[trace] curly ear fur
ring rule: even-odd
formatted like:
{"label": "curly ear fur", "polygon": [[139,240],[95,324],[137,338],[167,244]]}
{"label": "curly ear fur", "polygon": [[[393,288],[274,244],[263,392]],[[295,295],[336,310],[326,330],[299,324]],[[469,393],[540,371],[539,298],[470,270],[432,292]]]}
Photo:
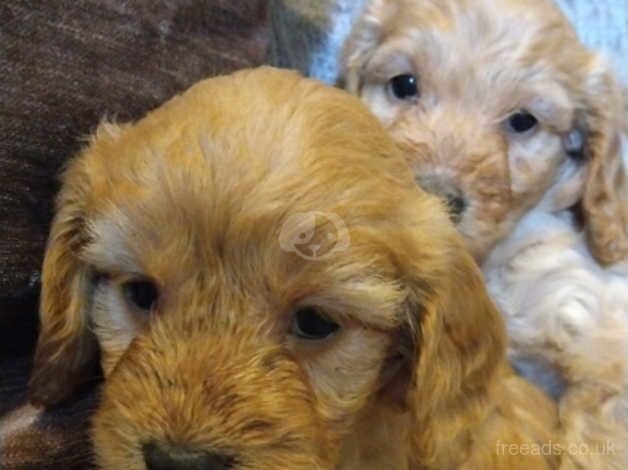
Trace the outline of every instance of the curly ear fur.
{"label": "curly ear fur", "polygon": [[85,374],[85,369],[91,361],[94,351],[94,343],[88,332],[86,313],[87,290],[89,289],[89,273],[77,257],[77,252],[84,241],[82,179],[76,166],[71,166],[64,176],[65,184],[58,198],[58,211],[54,219],[46,250],[42,274],[42,289],[40,307],[40,330],[29,387],[30,400],[35,404],[52,405],[64,400]]}
{"label": "curly ear fur", "polygon": [[622,156],[622,152],[628,155],[626,125],[626,104],[624,95],[614,76],[602,60],[596,57],[591,65],[586,86],[585,111],[585,119],[587,131],[587,151],[589,160],[582,202],[582,207],[589,248],[598,261],[605,265],[613,263],[628,257],[628,175],[626,171],[626,155]]}
{"label": "curly ear fur", "polygon": [[415,434],[413,446],[419,461],[438,463],[439,455],[445,450],[442,446],[450,445],[462,439],[466,440],[471,429],[483,420],[489,395],[504,359],[505,345],[505,331],[501,317],[487,296],[478,268],[461,244],[451,252],[451,264],[448,272],[441,277],[448,281],[437,287],[428,301],[415,299],[410,303],[415,305],[414,310],[410,315],[411,328],[415,333],[415,355],[408,400],[415,429],[430,431]]}
{"label": "curly ear fur", "polygon": [[[97,343],[90,330],[88,316],[90,293],[93,282],[93,274],[80,258],[80,250],[89,241],[85,219],[89,181],[87,157],[89,150],[72,160],[62,176],[63,186],[57,198],[57,209],[49,236],[42,271],[42,288],[40,304],[40,329],[29,386],[29,398],[34,404],[53,405],[65,400],[77,386],[93,377],[97,364]],[[99,128],[91,142],[90,148],[98,142],[118,138],[121,128],[104,122]]]}
{"label": "curly ear fur", "polygon": [[[398,357],[404,358],[397,376],[385,390],[402,400],[408,419],[411,468],[435,469],[448,468],[522,468],[521,456],[501,454],[495,450],[499,442],[532,445],[557,440],[557,412],[555,404],[541,391],[514,373],[505,358],[506,334],[503,319],[487,294],[480,271],[452,226],[445,228],[443,222],[433,217],[433,225],[445,244],[429,250],[431,256],[422,256],[411,246],[404,245],[402,263],[407,288],[406,319],[395,342]],[[526,468],[556,468],[558,455],[525,457]],[[424,247],[426,241],[414,239],[414,246]]]}

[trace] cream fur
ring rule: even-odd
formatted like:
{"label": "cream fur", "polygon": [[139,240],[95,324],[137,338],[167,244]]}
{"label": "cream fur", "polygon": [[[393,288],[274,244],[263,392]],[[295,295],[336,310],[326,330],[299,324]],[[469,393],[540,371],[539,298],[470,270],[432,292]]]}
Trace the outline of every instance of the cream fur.
{"label": "cream fur", "polygon": [[[382,121],[403,151],[419,182],[438,177],[459,188],[469,205],[456,224],[477,260],[483,263],[488,288],[504,314],[511,339],[508,353],[519,369],[546,387],[559,401],[565,450],[572,444],[588,446],[590,453],[576,453],[561,465],[565,468],[628,468],[628,435],[626,371],[628,364],[627,338],[628,308],[628,190],[625,95],[611,70],[602,59],[582,45],[559,10],[548,0],[370,0],[355,25],[343,52],[342,84],[360,97]],[[417,76],[419,96],[401,101],[391,93],[390,79],[403,73]],[[540,122],[531,132],[516,134],[505,127],[509,114],[525,108]],[[563,141],[574,130],[584,138],[583,153],[580,159],[568,156]],[[596,454],[596,444],[610,440],[614,452]]]}
{"label": "cream fur", "polygon": [[510,339],[509,356],[517,369],[533,381],[542,385],[557,399],[561,410],[561,421],[566,445],[584,446],[574,456],[581,469],[624,469],[628,463],[628,264],[623,262],[608,268],[600,267],[592,257],[581,234],[575,232],[568,213],[550,213],[538,207],[525,215],[511,234],[494,248],[483,266],[488,289],[506,319]]}

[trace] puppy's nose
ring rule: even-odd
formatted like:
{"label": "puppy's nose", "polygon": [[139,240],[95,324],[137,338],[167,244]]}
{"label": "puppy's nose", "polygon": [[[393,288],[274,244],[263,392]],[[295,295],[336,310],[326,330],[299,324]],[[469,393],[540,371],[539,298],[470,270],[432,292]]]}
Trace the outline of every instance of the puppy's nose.
{"label": "puppy's nose", "polygon": [[147,470],[228,470],[232,467],[233,461],[231,457],[216,453],[206,452],[193,452],[178,448],[169,448],[163,447],[156,443],[153,442],[143,445],[143,453]]}
{"label": "puppy's nose", "polygon": [[466,201],[460,192],[454,192],[445,194],[445,199],[448,207],[453,216],[458,217],[463,213],[467,205]]}
{"label": "puppy's nose", "polygon": [[426,191],[431,193],[439,197],[446,202],[451,218],[454,222],[458,222],[462,214],[467,207],[467,202],[462,192],[453,182],[450,178],[438,175],[417,175],[415,179],[418,185],[422,187]]}

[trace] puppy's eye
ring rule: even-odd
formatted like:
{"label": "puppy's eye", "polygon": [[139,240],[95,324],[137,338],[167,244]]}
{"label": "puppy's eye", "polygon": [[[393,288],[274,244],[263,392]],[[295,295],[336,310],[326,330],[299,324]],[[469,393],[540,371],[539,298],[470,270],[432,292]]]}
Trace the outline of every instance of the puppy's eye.
{"label": "puppy's eye", "polygon": [[508,126],[513,132],[518,133],[524,133],[536,127],[539,121],[531,114],[525,110],[522,110],[515,113],[509,117],[508,122]]}
{"label": "puppy's eye", "polygon": [[123,290],[126,297],[136,308],[143,310],[150,310],[158,299],[158,290],[155,284],[148,280],[132,280],[123,284]]}
{"label": "puppy's eye", "polygon": [[302,307],[295,312],[291,330],[292,334],[300,338],[310,340],[319,340],[328,337],[338,329],[339,325],[332,321],[316,308],[312,307]]}
{"label": "puppy's eye", "polygon": [[417,79],[415,75],[409,74],[401,74],[390,79],[389,84],[391,90],[395,97],[402,100],[417,97],[419,93]]}

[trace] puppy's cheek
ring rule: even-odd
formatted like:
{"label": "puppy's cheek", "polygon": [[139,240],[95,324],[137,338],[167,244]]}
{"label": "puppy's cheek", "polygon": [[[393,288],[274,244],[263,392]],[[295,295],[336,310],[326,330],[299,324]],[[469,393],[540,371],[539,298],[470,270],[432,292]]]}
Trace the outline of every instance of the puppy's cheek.
{"label": "puppy's cheek", "polygon": [[109,344],[101,344],[101,366],[105,377],[109,376],[112,371],[118,363],[123,355],[127,348],[128,344],[113,344],[113,342]]}
{"label": "puppy's cheek", "polygon": [[515,224],[516,218],[512,212],[508,201],[476,201],[472,198],[460,222],[456,223],[456,228],[463,237],[466,246],[477,262],[481,262],[493,247],[508,231]]}
{"label": "puppy's cheek", "polygon": [[394,104],[387,95],[387,93],[384,86],[380,84],[375,84],[371,85],[366,85],[362,91],[360,98],[367,106],[371,111],[384,125],[388,125],[392,123],[400,111],[399,105]]}
{"label": "puppy's cheek", "polygon": [[340,333],[337,338],[332,339],[335,343],[330,347],[317,350],[313,348],[294,346],[295,350],[305,371],[317,400],[318,412],[321,417],[329,422],[329,427],[340,433],[346,432],[350,427],[355,416],[376,393],[382,365],[390,340],[387,334],[358,327],[354,327]]}
{"label": "puppy's cheek", "polygon": [[109,375],[134,338],[148,321],[148,317],[142,318],[130,311],[118,292],[111,288],[105,287],[96,292],[94,299],[92,314],[92,320],[94,332],[98,340],[101,352],[101,364],[105,378]]}
{"label": "puppy's cheek", "polygon": [[[495,182],[488,188],[471,178],[466,186],[474,189],[469,192],[469,205],[457,227],[465,239],[466,244],[476,260],[481,262],[489,251],[507,234],[511,231],[523,213],[539,201],[556,176],[557,169],[563,159],[560,137],[542,129],[531,135],[510,136],[507,148],[506,167],[505,172],[494,175],[486,180]],[[491,164],[497,169],[497,159]]]}
{"label": "puppy's cheek", "polygon": [[482,261],[497,238],[496,232],[498,228],[495,223],[487,223],[477,218],[477,215],[470,214],[463,220],[456,227],[463,237],[466,246],[469,251],[477,261]]}
{"label": "puppy's cheek", "polygon": [[513,139],[509,147],[509,163],[511,179],[511,186],[513,195],[528,204],[537,202],[554,179],[558,167],[564,158],[560,138],[552,133],[545,130],[540,130],[534,136],[528,137],[522,136]]}

